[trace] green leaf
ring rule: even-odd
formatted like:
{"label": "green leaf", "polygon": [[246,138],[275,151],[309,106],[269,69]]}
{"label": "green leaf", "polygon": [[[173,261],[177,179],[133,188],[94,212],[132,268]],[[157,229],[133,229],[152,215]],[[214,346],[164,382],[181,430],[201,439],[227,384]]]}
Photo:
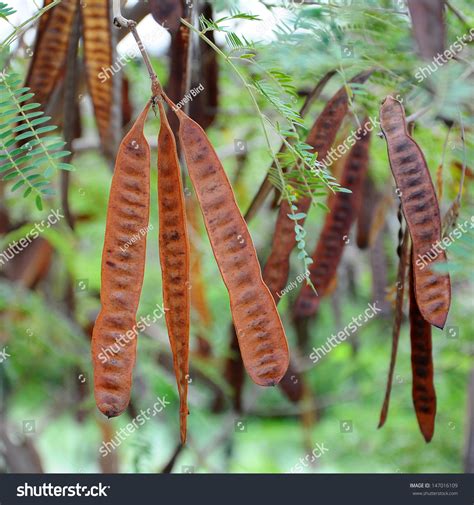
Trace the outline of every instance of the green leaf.
{"label": "green leaf", "polygon": [[327,205],[322,202],[319,202],[319,201],[315,203],[321,208],[327,212],[329,212],[330,209],[327,206]]}
{"label": "green leaf", "polygon": [[16,165],[12,162],[8,162],[8,163],[1,165],[0,166],[0,173],[9,170],[15,166]]}
{"label": "green leaf", "polygon": [[16,137],[16,141],[27,139],[35,136],[36,134],[35,132],[30,130],[24,133],[23,133]]}
{"label": "green leaf", "polygon": [[21,103],[30,99],[34,96],[34,93],[27,93],[27,94],[17,97],[17,99],[16,99],[18,103]]}
{"label": "green leaf", "polygon": [[11,180],[17,177],[17,172],[12,172],[6,175],[1,179],[5,181]]}
{"label": "green leaf", "polygon": [[41,196],[39,195],[38,194],[35,200],[36,206],[41,212],[43,210],[43,206]]}
{"label": "green leaf", "polygon": [[20,188],[21,186],[25,184],[25,183],[24,179],[20,179],[19,181],[12,186],[11,191],[13,192]]}
{"label": "green leaf", "polygon": [[22,106],[22,111],[26,111],[34,109],[40,107],[41,104],[37,103],[30,103]]}
{"label": "green leaf", "polygon": [[287,214],[287,216],[291,219],[296,221],[297,220],[305,219],[306,215],[305,213],[298,213],[296,214]]}
{"label": "green leaf", "polygon": [[66,163],[58,163],[57,165],[60,169],[68,171],[74,171],[76,170],[74,166],[70,164]]}
{"label": "green leaf", "polygon": [[40,128],[36,130],[36,134],[40,135],[40,134],[52,131],[56,129],[58,127],[54,125],[48,125],[50,126],[45,126]]}

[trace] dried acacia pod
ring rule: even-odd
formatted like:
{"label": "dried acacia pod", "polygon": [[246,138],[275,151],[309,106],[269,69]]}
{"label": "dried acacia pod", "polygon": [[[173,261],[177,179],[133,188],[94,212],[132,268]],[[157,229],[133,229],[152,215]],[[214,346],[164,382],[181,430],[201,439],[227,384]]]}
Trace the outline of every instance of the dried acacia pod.
{"label": "dried acacia pod", "polygon": [[394,373],[398,348],[399,338],[403,314],[403,304],[405,289],[405,283],[407,268],[409,265],[410,256],[409,251],[409,236],[408,229],[404,231],[399,250],[400,257],[398,266],[396,287],[397,289],[395,307],[395,315],[392,330],[392,347],[386,390],[378,427],[381,428],[384,424],[387,418]]}
{"label": "dried acacia pod", "polygon": [[180,18],[184,16],[183,0],[149,0],[151,13],[156,22],[158,23],[168,30],[173,34],[180,28]]}
{"label": "dried acacia pod", "polygon": [[164,95],[177,114],[180,122],[179,136],[190,176],[203,213],[204,221],[214,254],[223,279],[229,293],[231,309],[244,364],[252,380],[259,385],[268,386],[277,384],[285,373],[289,362],[288,347],[284,330],[272,296],[262,279],[259,264],[249,231],[237,205],[231,186],[220,161],[203,129],[179,109]]}
{"label": "dried acacia pod", "polygon": [[[64,0],[47,11],[45,20],[40,21],[32,59],[26,80],[25,86],[29,87],[35,95],[34,100],[42,104],[43,108],[47,106],[52,93],[57,83],[63,75],[70,37],[73,27],[73,22],[79,3],[75,0]],[[45,5],[51,3],[46,1]]]}
{"label": "dried acacia pod", "polygon": [[351,226],[359,211],[360,206],[363,183],[367,170],[370,138],[370,131],[359,129],[357,133],[357,140],[347,156],[341,181],[341,186],[352,191],[352,193],[339,192],[331,196],[329,202],[329,212],[315,250],[312,256],[313,262],[309,268],[311,281],[316,289],[317,295],[310,285],[304,285],[301,290],[294,306],[294,314],[296,318],[308,317],[315,314],[318,309],[321,299],[326,293],[333,277],[336,273]]}
{"label": "dried acacia pod", "polygon": [[445,0],[406,0],[412,21],[413,33],[418,46],[419,53],[425,60],[430,60],[438,55],[443,53],[445,42],[445,31],[444,14]]}
{"label": "dried acacia pod", "polygon": [[427,443],[432,439],[435,427],[436,405],[436,396],[434,384],[434,376],[432,356],[432,329],[430,323],[425,320],[420,312],[415,294],[413,256],[410,272],[410,307],[409,311],[410,323],[411,359],[413,380],[412,385],[412,396],[419,427]]}
{"label": "dried acacia pod", "polygon": [[[291,212],[290,205],[286,200],[282,200],[276,222],[271,251],[263,272],[263,277],[265,282],[274,296],[284,288],[288,279],[290,255],[296,244],[295,233],[294,229],[296,224],[303,225],[304,219],[296,221],[290,219]],[[348,111],[349,100],[345,85],[330,99],[313,125],[305,142],[313,148],[313,152],[317,152],[319,161],[324,161],[335,139],[341,124]],[[306,214],[311,204],[311,198],[305,197],[296,202],[297,210],[294,212]],[[373,71],[369,70],[359,74],[352,79],[351,83],[363,83]]]}
{"label": "dried acacia pod", "polygon": [[433,325],[443,329],[449,310],[451,293],[449,274],[438,275],[430,269],[433,264],[447,261],[443,248],[439,253],[434,247],[441,239],[441,223],[439,207],[431,177],[423,154],[417,143],[411,138],[406,129],[405,114],[402,103],[389,96],[383,101],[380,112],[381,127],[386,140],[391,169],[399,190],[403,211],[412,238],[416,268],[414,269],[415,283],[415,291],[419,308],[424,318]]}
{"label": "dried acacia pod", "polygon": [[304,393],[305,385],[300,374],[296,370],[293,360],[291,360],[286,373],[280,382],[278,386],[289,400],[293,403],[298,403],[303,399]]}
{"label": "dried acacia pod", "polygon": [[166,323],[173,356],[173,361],[180,399],[180,423],[181,441],[184,445],[186,438],[186,422],[188,413],[187,400],[189,369],[190,290],[189,275],[189,247],[184,199],[180,169],[174,136],[170,126],[161,100],[158,101],[161,123],[158,141],[158,197],[159,219],[159,246],[162,275],[163,299]]}
{"label": "dried acacia pod", "polygon": [[[200,65],[192,79],[193,82],[192,87],[196,87],[202,83],[205,91],[195,96],[190,104],[190,116],[205,130],[211,126],[216,116],[218,108],[219,90],[219,68],[216,51],[207,43],[199,38],[199,44],[196,50],[198,54]],[[201,15],[209,20],[213,20],[213,14],[211,2],[205,2],[203,6]],[[214,30],[207,30],[206,37],[213,43],[215,43]]]}
{"label": "dried acacia pod", "polygon": [[150,149],[143,132],[144,124],[150,106],[149,102],[119,146],[109,198],[102,262],[101,310],[94,326],[92,338],[92,356],[94,368],[94,391],[97,405],[100,411],[109,417],[117,416],[125,410],[129,402],[136,351],[136,314],[142,287],[146,252],[146,236],[143,231],[148,228],[149,216],[149,191]]}
{"label": "dried acacia pod", "polygon": [[[166,0],[164,6],[169,5],[169,11],[165,26],[169,26],[171,41],[169,52],[169,77],[166,86],[166,93],[174,103],[178,103],[184,98],[189,91],[191,80],[191,73],[192,69],[190,56],[192,49],[190,28],[180,22],[180,18],[183,18],[190,22],[190,8],[192,8],[192,4],[185,3],[184,0]],[[168,111],[168,120],[175,135],[177,135],[179,126],[175,115]],[[178,137],[178,148],[181,148]],[[188,104],[183,106],[187,110]],[[163,5],[160,10],[164,11]],[[161,0],[158,1],[163,4]]]}
{"label": "dried acacia pod", "polygon": [[[109,154],[113,151],[114,127],[112,123],[112,117],[113,113],[112,104],[115,95],[113,75],[108,75],[107,69],[111,69],[113,64],[112,26],[109,0],[87,0],[81,10],[83,26],[84,52],[87,82],[93,105],[99,134],[104,151]],[[117,96],[117,102],[121,99]]]}
{"label": "dried acacia pod", "polygon": [[[38,27],[36,36],[38,36],[36,40],[44,34],[46,25],[48,20],[54,7],[48,10],[42,14],[38,22]],[[54,0],[44,0],[43,3],[43,8],[45,8],[50,5],[53,1]]]}

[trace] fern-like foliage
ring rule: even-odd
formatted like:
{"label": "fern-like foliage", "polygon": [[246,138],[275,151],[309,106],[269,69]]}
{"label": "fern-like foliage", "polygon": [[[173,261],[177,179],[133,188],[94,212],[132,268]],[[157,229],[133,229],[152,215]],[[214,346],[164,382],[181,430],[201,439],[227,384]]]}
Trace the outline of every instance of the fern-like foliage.
{"label": "fern-like foliage", "polygon": [[216,20],[208,19],[203,15],[200,16],[199,21],[202,32],[204,33],[207,31],[215,31],[228,32],[228,27],[223,24],[229,21],[235,20],[239,20],[262,21],[257,15],[239,12],[236,10],[231,11],[229,16],[225,16]]}
{"label": "fern-like foliage", "polygon": [[38,210],[43,208],[43,198],[55,193],[50,184],[50,178],[58,170],[73,170],[73,166],[60,160],[71,153],[62,149],[65,144],[61,137],[48,135],[58,127],[46,124],[51,118],[39,110],[40,104],[31,101],[34,96],[27,87],[21,87],[21,79],[18,75],[2,73],[0,77],[0,114],[2,121],[0,128],[0,175],[4,181],[12,182],[11,191],[22,190],[24,197],[33,196]]}
{"label": "fern-like foliage", "polygon": [[15,13],[16,11],[8,5],[2,2],[0,2],[0,18],[5,19],[9,16]]}

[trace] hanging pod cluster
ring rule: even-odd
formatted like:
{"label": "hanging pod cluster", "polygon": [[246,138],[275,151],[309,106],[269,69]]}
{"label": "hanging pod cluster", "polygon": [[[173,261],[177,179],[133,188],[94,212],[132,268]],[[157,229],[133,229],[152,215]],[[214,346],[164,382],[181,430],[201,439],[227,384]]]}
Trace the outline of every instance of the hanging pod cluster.
{"label": "hanging pod cluster", "polygon": [[[237,205],[233,191],[221,163],[203,129],[183,112],[160,90],[158,101],[161,123],[158,141],[158,181],[159,243],[165,313],[180,401],[180,429],[182,443],[186,440],[187,400],[189,364],[190,289],[189,274],[189,249],[184,198],[175,138],[165,114],[162,97],[176,114],[180,122],[179,137],[190,176],[203,214],[205,224],[216,261],[229,294],[232,315],[244,364],[253,381],[263,387],[278,384],[288,368],[289,354],[285,333],[271,293],[263,281],[256,253],[249,231]],[[94,367],[94,391],[98,408],[108,417],[117,416],[125,410],[129,402],[136,351],[136,314],[142,287],[145,261],[146,238],[133,239],[148,226],[150,150],[143,133],[144,125],[149,108],[148,104],[120,145],[110,191],[102,263],[101,310],[94,326],[92,341],[92,355]]]}
{"label": "hanging pod cluster", "polygon": [[[25,84],[35,95],[34,100],[40,102],[45,107],[54,107],[59,86],[64,79],[68,56],[69,46],[74,39],[74,31],[76,27],[83,42],[83,52],[86,81],[90,94],[102,147],[107,156],[112,156],[117,146],[116,138],[114,98],[118,91],[118,80],[112,76],[110,78],[104,70],[112,68],[115,61],[110,12],[111,0],[63,0],[48,10],[40,17],[34,49]],[[50,5],[53,0],[44,0],[43,7]]]}
{"label": "hanging pod cluster", "polygon": [[[450,306],[451,294],[449,274],[437,274],[431,267],[440,262],[447,262],[444,250],[438,252],[434,245],[441,240],[441,222],[439,206],[432,180],[422,151],[407,131],[404,108],[400,102],[389,95],[382,103],[380,114],[381,128],[386,140],[391,169],[396,182],[403,212],[412,244],[411,251],[409,288],[410,296],[410,330],[412,357],[413,391],[412,396],[419,425],[425,439],[428,443],[433,435],[436,410],[436,398],[433,379],[431,332],[432,325],[442,329],[445,324]],[[393,349],[386,395],[381,417],[380,426],[385,422],[387,411],[396,350],[395,337],[398,342],[398,331],[395,331]],[[404,278],[398,281],[403,284]]]}

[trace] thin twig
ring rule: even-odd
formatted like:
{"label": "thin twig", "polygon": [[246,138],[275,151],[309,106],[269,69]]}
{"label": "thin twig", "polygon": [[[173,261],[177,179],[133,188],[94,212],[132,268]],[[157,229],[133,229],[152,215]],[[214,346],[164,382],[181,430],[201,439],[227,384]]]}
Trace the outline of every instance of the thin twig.
{"label": "thin twig", "polygon": [[[63,132],[66,143],[66,149],[71,152],[64,161],[71,164],[73,156],[72,143],[74,136],[77,118],[77,105],[76,101],[77,83],[77,53],[80,35],[80,26],[81,22],[79,12],[75,13],[73,21],[73,26],[67,51],[67,61],[66,65],[63,110],[64,112],[64,123]],[[69,197],[70,171],[61,171],[61,201],[62,207],[65,213],[65,219],[71,230],[74,230],[74,217],[71,211],[69,203]]]}
{"label": "thin twig", "polygon": [[426,105],[428,106],[423,107],[406,118],[406,123],[408,124],[413,122],[426,113],[431,107],[431,105]]}
{"label": "thin twig", "polygon": [[467,20],[463,14],[450,3],[450,1],[446,0],[445,1],[445,3],[448,9],[468,28],[470,28],[469,22]]}
{"label": "thin twig", "polygon": [[464,126],[462,118],[461,113],[459,113],[460,118],[461,138],[463,149],[463,155],[462,170],[459,188],[457,196],[456,201],[460,204],[462,196],[462,192],[464,184],[466,169],[467,164],[466,163],[466,159],[467,155],[466,154],[465,135]]}
{"label": "thin twig", "polygon": [[114,0],[113,5],[114,25],[120,28],[127,28],[132,34],[136,41],[144,62],[147,68],[152,85],[151,88],[153,98],[155,98],[162,93],[162,88],[157,76],[153,69],[152,65],[145,48],[140,38],[136,29],[137,24],[135,21],[124,18],[121,13],[121,9],[120,0]]}

